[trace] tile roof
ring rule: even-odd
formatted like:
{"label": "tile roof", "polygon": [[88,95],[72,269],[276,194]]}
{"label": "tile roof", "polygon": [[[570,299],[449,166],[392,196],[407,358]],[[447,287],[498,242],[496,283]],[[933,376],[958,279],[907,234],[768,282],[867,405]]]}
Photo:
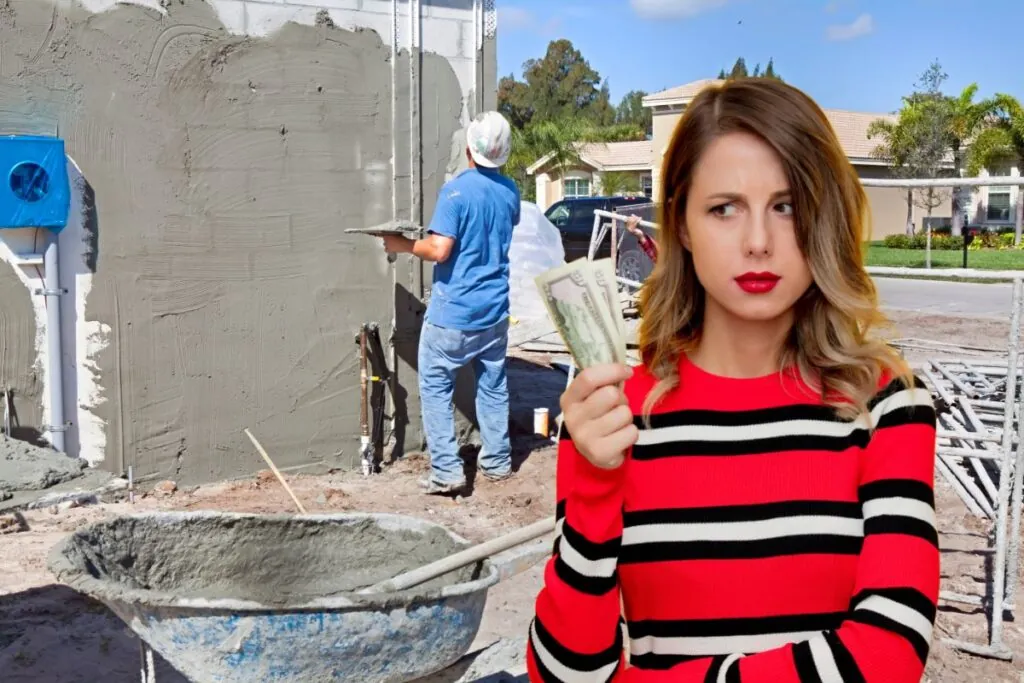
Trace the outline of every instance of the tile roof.
{"label": "tile roof", "polygon": [[705,87],[723,82],[719,79],[701,79],[682,85],[678,86],[659,92],[648,95],[642,99],[645,104],[656,104],[661,101],[671,101],[685,98],[688,99],[695,96]]}
{"label": "tile roof", "polygon": [[618,167],[650,166],[652,162],[652,142],[649,140],[639,141],[604,143],[588,143],[581,146],[580,151],[581,156],[597,163],[605,170],[614,170]]}
{"label": "tile roof", "polygon": [[[848,157],[853,158],[871,158],[873,149],[879,144],[880,140],[867,138],[867,130],[871,123],[878,119],[895,120],[895,115],[889,114],[859,112],[831,109],[823,109]],[[691,99],[705,87],[721,83],[720,79],[703,79],[649,95],[644,98],[644,104],[651,106],[661,103],[674,102]]]}
{"label": "tile roof", "polygon": [[873,150],[882,142],[879,138],[869,139],[867,135],[868,128],[873,121],[880,119],[892,121],[896,119],[895,115],[848,111],[831,109],[824,110],[847,156],[851,158],[871,158]]}

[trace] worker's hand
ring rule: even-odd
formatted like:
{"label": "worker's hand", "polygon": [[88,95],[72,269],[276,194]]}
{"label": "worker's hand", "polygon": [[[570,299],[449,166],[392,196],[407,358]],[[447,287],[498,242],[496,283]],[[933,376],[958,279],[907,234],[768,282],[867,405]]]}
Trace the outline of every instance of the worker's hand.
{"label": "worker's hand", "polygon": [[625,229],[638,238],[642,237],[643,232],[639,225],[641,218],[636,215],[630,215],[625,222]]}
{"label": "worker's hand", "polygon": [[639,433],[633,422],[633,415],[621,386],[623,382],[631,376],[632,370],[625,365],[608,364],[586,368],[574,380],[560,398],[564,426],[568,429],[577,450],[592,464],[603,469],[615,469],[624,462],[626,451],[636,443]]}
{"label": "worker's hand", "polygon": [[409,245],[412,241],[401,235],[383,235],[382,238],[385,250],[389,253],[401,253],[410,251]]}

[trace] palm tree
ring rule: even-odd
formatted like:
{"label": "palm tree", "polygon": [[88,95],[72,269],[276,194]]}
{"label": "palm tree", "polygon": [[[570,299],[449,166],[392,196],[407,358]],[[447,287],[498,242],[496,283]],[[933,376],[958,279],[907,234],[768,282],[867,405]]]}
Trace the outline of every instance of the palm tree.
{"label": "palm tree", "polygon": [[512,146],[509,159],[503,171],[518,184],[523,198],[529,201],[535,199],[535,185],[525,171],[543,156],[551,155],[549,166],[558,173],[579,163],[580,144],[590,142],[613,142],[645,139],[646,135],[642,127],[634,124],[617,124],[600,128],[586,118],[570,117],[557,120],[539,121],[512,130]]}
{"label": "palm tree", "polygon": [[525,171],[541,157],[551,154],[551,165],[556,169],[561,170],[569,167],[578,162],[579,154],[577,142],[590,125],[579,119],[568,119],[561,121],[545,121],[529,124],[521,128],[513,128],[510,156],[504,168],[505,173],[518,183],[523,198],[529,201],[535,199],[535,186]]}
{"label": "palm tree", "polygon": [[600,184],[600,190],[603,195],[614,196],[640,192],[642,188],[640,180],[635,173],[610,171],[602,174]]}
{"label": "palm tree", "polygon": [[[1020,172],[1024,174],[1024,107],[1019,100],[1009,94],[998,94],[992,99],[994,115],[990,118],[990,126],[979,133],[971,146],[968,156],[968,168],[972,175],[978,173],[981,169],[1009,162],[1015,164]],[[1015,213],[1015,246],[1021,243],[1024,224],[1024,199],[1021,195],[1023,188],[1019,188],[1017,194]]]}
{"label": "palm tree", "polygon": [[[994,99],[987,99],[980,102],[973,102],[979,88],[974,82],[963,89],[959,96],[945,98],[948,119],[947,144],[952,153],[954,169],[958,174],[965,164],[964,154],[967,146],[987,128],[990,118],[997,108]],[[956,186],[953,190],[952,215],[952,234],[961,235],[963,222],[960,199],[962,188]]]}

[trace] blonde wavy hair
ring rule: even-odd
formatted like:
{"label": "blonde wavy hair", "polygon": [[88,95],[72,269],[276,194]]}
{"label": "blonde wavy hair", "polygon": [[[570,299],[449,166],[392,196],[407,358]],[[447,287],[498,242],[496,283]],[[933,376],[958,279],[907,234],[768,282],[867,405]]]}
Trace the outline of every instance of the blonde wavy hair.
{"label": "blonde wavy hair", "polygon": [[678,364],[682,355],[694,351],[700,344],[706,293],[696,274],[692,255],[680,242],[693,173],[705,150],[716,137],[735,132],[754,134],[772,147],[781,160],[790,184],[798,243],[813,277],[813,284],[795,305],[795,321],[780,360],[780,368],[795,367],[803,380],[844,418],[853,419],[866,411],[884,373],[911,383],[911,372],[895,350],[871,334],[874,327],[888,322],[879,310],[876,289],[863,264],[862,243],[868,233],[869,209],[866,195],[824,112],[805,93],[774,79],[738,79],[706,87],[690,103],[675,130],[663,162],[661,177],[659,252],[657,262],[640,293],[641,320],[638,343],[643,361],[658,382],[645,401],[643,414],[646,421],[660,398],[679,385]]}

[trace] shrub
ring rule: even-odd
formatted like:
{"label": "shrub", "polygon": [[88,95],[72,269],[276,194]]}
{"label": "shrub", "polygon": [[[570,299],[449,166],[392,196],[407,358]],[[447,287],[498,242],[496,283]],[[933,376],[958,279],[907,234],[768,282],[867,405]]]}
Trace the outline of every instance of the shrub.
{"label": "shrub", "polygon": [[884,237],[883,244],[886,248],[899,249],[913,248],[909,245],[911,241],[910,237],[904,234],[892,234]]}
{"label": "shrub", "polygon": [[[923,234],[906,235],[902,234],[894,234],[883,237],[883,245],[888,248],[897,249],[918,249],[923,250],[927,248],[927,235]],[[932,233],[931,248],[935,250],[958,250],[963,248],[963,238],[959,236],[952,236]]]}

